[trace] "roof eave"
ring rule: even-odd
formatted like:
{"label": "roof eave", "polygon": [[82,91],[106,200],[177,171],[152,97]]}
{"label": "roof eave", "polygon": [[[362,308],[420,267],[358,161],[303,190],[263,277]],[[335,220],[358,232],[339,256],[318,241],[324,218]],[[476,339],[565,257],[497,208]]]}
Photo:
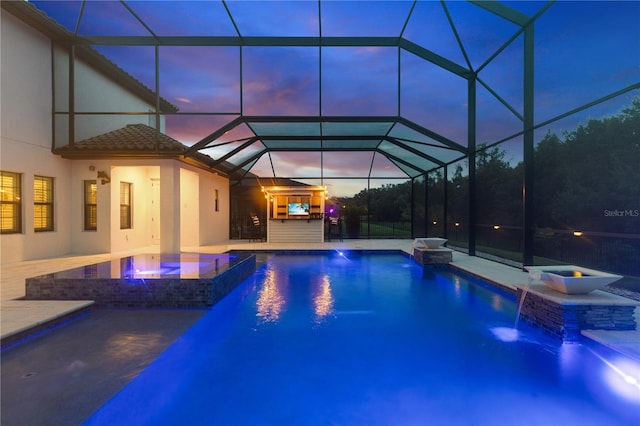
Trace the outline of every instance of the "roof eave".
{"label": "roof eave", "polygon": [[227,172],[219,168],[215,168],[210,165],[206,158],[197,158],[192,156],[186,157],[180,152],[160,152],[156,153],[148,152],[141,152],[137,153],[128,151],[127,152],[121,151],[92,150],[89,152],[85,150],[69,149],[63,148],[52,151],[53,153],[69,160],[120,160],[133,159],[138,160],[142,159],[157,160],[172,160],[179,161],[224,177],[229,177]]}

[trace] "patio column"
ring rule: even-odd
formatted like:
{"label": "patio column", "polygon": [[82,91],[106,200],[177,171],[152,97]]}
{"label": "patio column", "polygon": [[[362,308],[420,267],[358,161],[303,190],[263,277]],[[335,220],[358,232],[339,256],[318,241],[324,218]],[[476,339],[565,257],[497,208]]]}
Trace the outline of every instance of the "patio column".
{"label": "patio column", "polygon": [[162,164],[160,171],[160,247],[162,253],[180,253],[180,168],[173,164]]}

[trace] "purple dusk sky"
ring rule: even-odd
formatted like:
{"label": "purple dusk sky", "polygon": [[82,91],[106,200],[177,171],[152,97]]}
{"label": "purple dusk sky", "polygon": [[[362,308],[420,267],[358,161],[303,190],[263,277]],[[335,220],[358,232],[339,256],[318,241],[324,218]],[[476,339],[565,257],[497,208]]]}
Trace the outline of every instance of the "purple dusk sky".
{"label": "purple dusk sky", "polygon": [[[398,47],[365,47],[160,46],[159,53],[160,96],[178,107],[180,116],[168,117],[166,133],[190,146],[238,116],[401,116],[466,147],[467,129],[467,80]],[[444,4],[459,37],[459,44],[440,1],[316,1],[226,1],[191,1],[125,1],[126,7],[118,1],[87,1],[78,28],[79,36],[148,36],[150,29],[156,36],[239,36],[316,37],[401,37],[463,67],[480,70],[477,97],[477,143],[496,141],[522,130],[522,121],[496,98],[497,94],[518,114],[523,114],[523,36],[519,36],[489,63],[485,62],[518,31],[518,27],[466,1],[448,1]],[[640,1],[557,1],[535,22],[535,100],[534,121],[538,124],[640,81]],[[155,88],[155,58],[153,46],[97,46],[95,48],[148,87]],[[286,177],[319,175],[319,153],[271,153],[278,162],[276,173]],[[536,138],[550,130],[560,133],[589,118],[612,114],[629,104],[636,90],[536,131]],[[348,155],[324,153],[324,176],[368,173],[373,153]],[[34,5],[72,32],[76,30],[81,1],[31,1]],[[401,177],[403,173],[384,158],[375,158],[374,176]],[[533,17],[547,2],[504,1],[507,6]],[[246,125],[224,136],[230,141],[253,135]],[[271,164],[263,157],[251,172],[271,174]],[[515,163],[520,159],[517,144],[510,144]],[[209,150],[219,154],[235,145]],[[218,115],[187,115],[191,113],[209,113]],[[447,152],[446,162],[456,158]]]}

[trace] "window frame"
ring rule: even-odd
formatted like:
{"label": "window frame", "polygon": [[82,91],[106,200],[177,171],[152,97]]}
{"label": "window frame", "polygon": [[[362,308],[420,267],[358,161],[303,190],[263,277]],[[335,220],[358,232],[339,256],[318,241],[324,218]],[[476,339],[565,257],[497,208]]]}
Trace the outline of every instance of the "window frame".
{"label": "window frame", "polygon": [[[33,214],[33,218],[34,232],[49,232],[54,231],[54,211],[55,189],[55,181],[53,177],[38,175],[34,175],[33,186],[34,194],[33,205],[34,209]],[[41,181],[41,189],[37,189],[37,183]]]}
{"label": "window frame", "polygon": [[[97,231],[97,180],[83,180],[83,231]],[[93,186],[93,191],[89,188]],[[88,199],[92,196],[93,200]]]}
{"label": "window frame", "polygon": [[[18,234],[23,232],[22,227],[22,174],[20,173],[5,171],[0,171],[0,222],[0,234]],[[6,219],[5,214],[5,208],[10,212],[10,220],[13,226],[5,228],[4,224]],[[5,177],[9,177],[13,178],[15,184],[10,186],[5,184]],[[5,199],[5,195],[9,189],[10,193],[14,194],[13,199]]]}
{"label": "window frame", "polygon": [[[125,182],[121,181],[120,184],[120,229],[132,229],[133,227],[132,219],[133,187],[133,183],[129,182]],[[124,191],[126,187],[126,194]]]}

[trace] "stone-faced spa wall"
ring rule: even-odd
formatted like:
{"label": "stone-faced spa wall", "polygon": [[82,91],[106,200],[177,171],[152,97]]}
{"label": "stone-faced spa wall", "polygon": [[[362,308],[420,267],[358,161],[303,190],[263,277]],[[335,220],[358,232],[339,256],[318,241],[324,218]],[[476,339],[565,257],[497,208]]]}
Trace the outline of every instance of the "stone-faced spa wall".
{"label": "stone-faced spa wall", "polygon": [[26,300],[93,300],[96,306],[111,307],[143,307],[147,308],[162,307],[190,308],[197,307],[210,307],[219,301],[245,279],[256,271],[256,255],[242,255],[242,258],[235,262],[222,272],[212,277],[194,278],[184,278],[176,277],[148,279],[144,278],[56,278],[54,274],[26,279]]}
{"label": "stone-faced spa wall", "polygon": [[636,324],[634,314],[637,302],[610,294],[598,291],[583,295],[565,295],[546,288],[535,286],[529,289],[517,288],[517,299],[519,306],[521,302],[520,318],[525,321],[548,332],[566,341],[576,341],[580,339],[580,330],[636,330]]}
{"label": "stone-faced spa wall", "polygon": [[414,247],[413,254],[415,262],[422,266],[439,265],[446,265],[452,261],[452,255],[453,251],[447,248],[427,249]]}

